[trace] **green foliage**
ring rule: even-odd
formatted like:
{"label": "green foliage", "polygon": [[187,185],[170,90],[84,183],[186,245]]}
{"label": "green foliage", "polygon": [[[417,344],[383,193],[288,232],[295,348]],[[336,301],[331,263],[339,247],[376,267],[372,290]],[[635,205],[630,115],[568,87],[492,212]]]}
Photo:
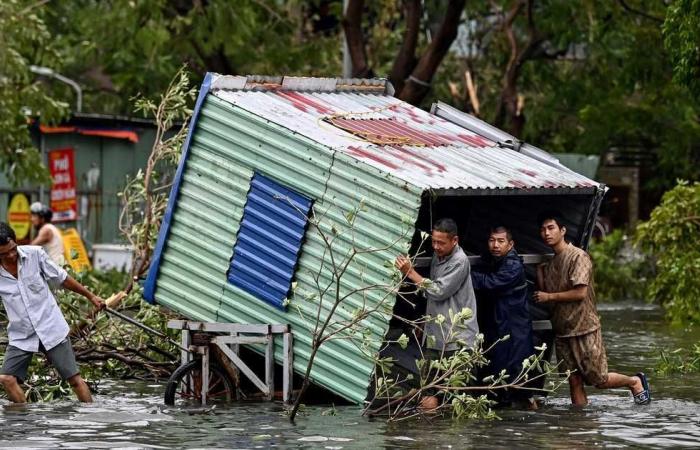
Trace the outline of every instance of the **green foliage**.
{"label": "green foliage", "polygon": [[500,419],[491,408],[493,402],[488,399],[486,395],[473,396],[466,393],[454,395],[451,402],[453,413],[453,417],[461,419],[483,419],[487,420]]}
{"label": "green foliage", "polygon": [[[406,374],[401,370],[395,370],[391,358],[376,359],[374,398],[364,413],[371,415],[387,414],[390,421],[415,417],[423,417],[425,413],[442,414],[449,412],[454,419],[498,419],[498,415],[490,408],[496,403],[482,393],[486,391],[492,393],[505,389],[514,390],[525,388],[532,389],[531,382],[544,377],[566,376],[549,382],[549,387],[540,391],[553,392],[568,380],[569,372],[559,373],[557,367],[545,359],[547,346],[535,347],[536,353],[523,360],[520,372],[511,377],[505,370],[478,380],[476,374],[489,364],[488,355],[494,346],[511,338],[506,335],[486,349],[483,345],[484,335],[478,333],[472,346],[466,348],[466,343],[454,352],[446,352],[444,346],[442,350],[428,350],[415,362],[420,376],[415,379],[412,374]],[[457,342],[458,331],[466,327],[466,321],[474,314],[468,307],[456,313],[449,312],[450,324],[443,336],[444,343]],[[438,318],[426,318],[425,321],[444,322],[446,317],[438,316]],[[396,342],[401,343],[403,333]]]}
{"label": "green foliage", "polygon": [[[699,175],[700,107],[685,86],[673,82],[675,58],[667,53],[669,36],[662,33],[660,22],[629,12],[617,2],[547,0],[536,3],[534,19],[538,32],[545,38],[545,44],[523,63],[517,91],[522,96],[525,122],[522,138],[549,151],[591,154],[601,154],[612,148],[645,152],[658,159],[643,192],[655,198],[674,185],[677,178],[697,180]],[[510,46],[504,33],[491,25],[495,17],[492,4],[498,4],[506,11],[514,2],[509,1],[467,2],[467,12],[475,27],[474,37],[480,52],[478,56],[462,60],[453,58],[446,61],[435,83],[435,97],[461,108],[465,108],[464,96],[457,98],[451,94],[448,83],[452,81],[460,93],[465,92],[464,70],[469,67],[477,85],[483,119],[492,122],[502,90],[504,70],[510,54]],[[636,0],[632,5],[650,16],[663,19],[666,15],[667,3],[651,0]],[[684,21],[684,37],[694,25],[693,33],[697,37],[699,14],[678,14],[678,20]],[[515,21],[515,32],[522,45],[527,32],[527,24],[523,16]],[[698,39],[687,37],[687,49],[697,52]],[[678,0],[671,9],[690,2]]]}
{"label": "green foliage", "polygon": [[61,62],[51,35],[42,18],[42,9],[35,6],[35,2],[16,0],[0,1],[0,167],[13,185],[19,185],[23,182],[48,182],[48,172],[42,164],[39,152],[32,144],[29,133],[29,120],[32,116],[39,117],[42,122],[53,122],[61,118],[66,111],[68,105],[54,98],[45,85],[37,80],[37,76],[30,72],[30,65],[47,66],[53,69],[59,69]]}
{"label": "green foliage", "polygon": [[649,287],[650,296],[659,300],[665,308],[670,319],[677,323],[700,322],[700,257],[700,248],[697,241],[700,234],[700,183],[679,182],[678,186],[664,194],[661,204],[653,210],[650,220],[638,226],[637,233],[637,242],[641,249],[654,257],[657,263],[657,275]]}
{"label": "green foliage", "polygon": [[700,97],[700,0],[676,0],[669,6],[663,27],[664,41],[666,50],[673,65],[674,76],[676,81],[688,87],[698,100]]}
{"label": "green foliage", "polygon": [[[181,154],[188,130],[187,126],[196,94],[196,89],[190,86],[190,78],[184,66],[175,73],[166,89],[156,100],[141,96],[134,97],[134,110],[154,119],[157,127],[156,137],[146,167],[138,170],[135,176],[129,177],[123,191],[117,194],[122,198],[123,205],[119,221],[119,227],[123,236],[135,250],[136,258],[140,261],[149,261],[151,253],[155,245],[161,220],[167,205],[169,191],[168,186],[162,186],[163,173],[173,172]],[[140,277],[145,267],[135,267],[132,275]]]}
{"label": "green foliage", "polygon": [[215,0],[204,2],[176,2],[161,0],[77,0],[54,3],[47,7],[50,15],[50,24],[58,37],[58,44],[63,50],[67,70],[91,88],[85,102],[92,111],[110,113],[128,113],[132,109],[128,99],[138,94],[151,98],[164,91],[175,72],[185,62],[197,76],[194,84],[198,84],[206,71],[228,74],[295,74],[307,76],[335,75],[340,72],[339,36],[323,37],[309,34],[309,24],[302,14],[306,3],[298,0],[282,2],[247,0]]}
{"label": "green foliage", "polygon": [[664,375],[675,374],[683,374],[700,372],[700,344],[694,344],[693,349],[685,349],[679,348],[671,351],[664,349],[659,350],[660,357],[655,370],[660,374]]}
{"label": "green foliage", "polygon": [[646,286],[652,265],[644,255],[635,253],[628,236],[618,229],[606,236],[603,240],[592,243],[589,250],[595,269],[595,289],[597,299],[603,301],[638,300],[644,298]]}

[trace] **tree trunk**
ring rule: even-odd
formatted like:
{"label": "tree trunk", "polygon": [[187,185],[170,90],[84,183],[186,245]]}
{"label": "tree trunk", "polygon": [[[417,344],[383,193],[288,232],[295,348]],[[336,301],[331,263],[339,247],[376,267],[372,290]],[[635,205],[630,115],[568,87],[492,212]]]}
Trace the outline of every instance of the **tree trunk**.
{"label": "tree trunk", "polygon": [[300,391],[294,401],[294,403],[289,416],[291,422],[294,422],[296,416],[304,396],[310,384],[310,373],[312,369],[315,357],[321,344],[314,338],[312,346],[312,350],[310,355],[309,360]]}
{"label": "tree trunk", "polygon": [[450,0],[442,23],[438,31],[406,82],[398,98],[414,105],[419,105],[429,91],[430,87],[430,83],[437,69],[444,58],[455,39],[457,35],[458,28],[466,0]]}
{"label": "tree trunk", "polygon": [[[494,125],[500,128],[504,128],[516,137],[521,137],[525,122],[525,117],[522,111],[522,105],[518,97],[518,81],[522,67],[526,61],[534,57],[544,39],[535,27],[533,13],[533,0],[519,0],[513,4],[504,21],[503,28],[511,48],[511,54],[505,72],[502,90],[495,116]],[[513,24],[525,7],[527,22],[528,39],[523,48],[519,48]]]}
{"label": "tree trunk", "polygon": [[362,20],[364,5],[364,0],[349,0],[342,22],[348,49],[352,65],[352,77],[365,78],[374,76],[372,70],[368,67],[366,53],[364,38],[362,28]]}
{"label": "tree trunk", "polygon": [[401,92],[404,86],[405,81],[416,65],[415,51],[417,46],[420,28],[420,20],[422,12],[421,0],[404,0],[403,5],[404,10],[405,28],[402,44],[394,61],[389,77],[390,82],[392,83],[397,93]]}

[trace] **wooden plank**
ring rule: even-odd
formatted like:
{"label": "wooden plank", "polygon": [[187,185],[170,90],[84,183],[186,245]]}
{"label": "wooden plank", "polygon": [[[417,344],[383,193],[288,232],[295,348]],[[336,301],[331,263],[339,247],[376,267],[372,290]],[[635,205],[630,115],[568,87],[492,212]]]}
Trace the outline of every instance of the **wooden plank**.
{"label": "wooden plank", "polygon": [[547,320],[536,320],[532,322],[532,326],[534,331],[545,330],[550,330],[552,329],[552,325],[551,321]]}
{"label": "wooden plank", "polygon": [[277,333],[283,333],[288,331],[288,325],[278,324],[245,324],[223,323],[201,322],[185,320],[170,320],[167,327],[175,329],[209,332],[238,333],[256,333],[260,334]]}
{"label": "wooden plank", "polygon": [[[527,265],[538,264],[550,260],[553,256],[553,254],[523,254],[519,255],[523,258],[523,263]],[[416,257],[415,260],[415,267],[429,267],[431,262],[431,257]],[[481,256],[475,255],[469,255],[468,258],[471,265],[476,265],[481,263]]]}
{"label": "wooden plank", "polygon": [[228,344],[265,344],[269,342],[267,336],[218,336],[214,338],[213,337],[212,342],[218,342]]}
{"label": "wooden plank", "polygon": [[293,337],[292,333],[288,332],[283,334],[283,353],[284,357],[283,368],[283,402],[290,404],[292,402],[293,382]]}
{"label": "wooden plank", "polygon": [[189,330],[182,330],[181,333],[181,366],[191,361],[191,353],[184,350],[189,348],[191,344],[191,338]]}
{"label": "wooden plank", "polygon": [[274,372],[275,368],[274,359],[274,339],[271,334],[267,336],[267,344],[265,354],[265,372],[266,384],[269,390],[268,396],[268,400],[273,400],[274,392]]}
{"label": "wooden plank", "polygon": [[202,406],[206,406],[207,400],[207,395],[209,388],[209,367],[210,363],[209,358],[209,352],[208,348],[204,348],[202,359],[202,385],[201,400]]}
{"label": "wooden plank", "polygon": [[270,391],[268,388],[246,364],[225,344],[217,343],[216,345],[221,349],[237,368],[257,386],[260,391],[264,394],[268,396],[270,395]]}

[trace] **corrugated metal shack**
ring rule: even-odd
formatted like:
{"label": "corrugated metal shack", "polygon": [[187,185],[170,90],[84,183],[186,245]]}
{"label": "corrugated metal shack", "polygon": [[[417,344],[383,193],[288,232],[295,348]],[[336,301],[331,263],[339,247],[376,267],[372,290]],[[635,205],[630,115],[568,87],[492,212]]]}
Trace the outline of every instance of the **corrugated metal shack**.
{"label": "corrugated metal shack", "polygon": [[[299,292],[314,292],[312,272],[317,271],[325,248],[318,234],[308,232],[298,213],[328,209],[332,220],[342,223],[341,209],[350,210],[363,201],[366,210],[357,220],[356,239],[366,247],[388,249],[359,258],[343,278],[347,287],[389,282],[393,270],[385,264],[401,252],[417,252],[413,229],[406,235],[406,225],[429,232],[432,220],[447,215],[458,220],[462,245],[471,254],[478,254],[490,223],[506,218],[517,219],[519,251],[539,254],[546,250],[538,240],[533,200],[544,207],[560,207],[571,219],[571,236],[580,246],[586,243],[604,187],[559,165],[557,161],[538,149],[528,148],[485,131],[477,134],[481,122],[443,105],[436,105],[435,115],[395,99],[391,85],[383,80],[349,80],[287,77],[225,76],[208,73],[201,88],[145,288],[144,297],[195,320],[215,322],[289,324],[294,334],[294,369],[298,372],[305,370],[310,352],[311,328],[300,312],[312,317],[319,304],[299,296]],[[372,360],[348,340],[333,340],[323,346],[316,360],[311,380],[354,403],[364,402],[374,367]],[[378,351],[389,328],[391,313],[373,315],[363,323],[374,344],[369,353]],[[362,299],[350,298],[348,307],[337,312],[349,316]],[[275,201],[280,195],[293,200],[286,207]],[[368,302],[378,301],[378,293],[369,295]]]}

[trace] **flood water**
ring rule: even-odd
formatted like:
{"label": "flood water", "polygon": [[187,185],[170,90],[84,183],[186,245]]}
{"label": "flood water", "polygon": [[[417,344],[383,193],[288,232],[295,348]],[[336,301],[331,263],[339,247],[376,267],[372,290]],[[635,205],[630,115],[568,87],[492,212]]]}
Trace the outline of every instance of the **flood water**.
{"label": "flood water", "polygon": [[643,370],[650,375],[653,401],[649,406],[634,406],[628,391],[602,391],[588,390],[590,405],[581,409],[570,407],[565,387],[549,398],[545,406],[536,412],[512,410],[500,411],[501,421],[471,421],[455,423],[449,420],[416,421],[391,424],[361,417],[359,407],[309,407],[295,425],[290,424],[279,404],[240,405],[203,414],[167,408],[161,403],[164,385],[139,382],[104,381],[94,404],[85,406],[69,401],[11,407],[4,400],[0,413],[0,448],[264,448],[318,448],[333,449],[364,448],[518,448],[527,447],[560,449],[601,447],[616,448],[661,448],[700,447],[700,374],[660,377],[652,371],[658,358],[657,347],[689,347],[700,339],[698,331],[674,329],[663,323],[660,310],[644,305],[615,305],[600,306],[611,371],[630,373]]}

